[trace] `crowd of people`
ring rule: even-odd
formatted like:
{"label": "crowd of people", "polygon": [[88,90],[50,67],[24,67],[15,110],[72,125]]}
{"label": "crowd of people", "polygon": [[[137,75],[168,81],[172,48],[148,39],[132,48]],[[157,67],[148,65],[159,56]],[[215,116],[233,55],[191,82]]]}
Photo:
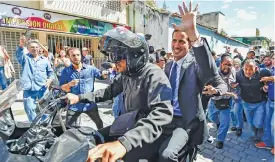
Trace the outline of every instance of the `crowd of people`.
{"label": "crowd of people", "polygon": [[[172,53],[165,53],[161,50],[151,50],[145,38],[122,27],[115,28],[104,34],[99,42],[99,49],[111,62],[108,71],[102,71],[94,66],[93,58],[88,54],[88,50],[85,46],[82,50],[70,47],[59,50],[58,55],[54,55],[48,51],[47,46],[42,45],[36,40],[26,40],[25,36],[21,36],[19,46],[16,51],[16,57],[23,70],[20,80],[23,88],[24,108],[29,120],[33,121],[36,116],[36,101],[46,94],[52,81],[57,77],[62,90],[66,92],[69,103],[66,118],[67,127],[79,127],[78,119],[81,113],[85,113],[95,122],[99,133],[104,136],[105,143],[89,151],[89,157],[87,161],[93,161],[99,158],[106,161],[112,161],[122,158],[125,162],[143,159],[151,160],[156,159],[161,162],[179,161],[183,157],[179,157],[181,151],[187,151],[192,160],[195,159],[199,145],[207,141],[211,142],[207,125],[207,119],[215,123],[217,127],[216,148],[222,149],[231,122],[231,130],[236,132],[236,136],[241,136],[245,119],[249,125],[257,148],[271,148],[274,155],[274,143],[273,139],[274,119],[274,54],[268,55],[256,60],[255,51],[249,51],[245,59],[235,48],[234,52],[238,54],[233,57],[228,47],[222,56],[217,56],[214,51],[210,51],[206,40],[201,38],[196,26],[197,5],[193,11],[191,1],[189,10],[183,2],[183,7],[179,7],[182,20],[182,24],[178,26],[174,25],[174,30],[171,43]],[[103,128],[103,123],[99,115],[96,103],[115,99],[113,108],[115,119],[114,123],[107,127]],[[1,88],[6,89],[3,79],[4,66],[9,58],[6,51],[1,46],[0,65]],[[107,79],[109,75],[111,79],[107,88],[94,91],[95,78],[100,79]]]}
{"label": "crowd of people", "polygon": [[[213,51],[212,55],[216,62],[217,66],[219,69],[219,73],[227,84],[229,90],[226,95],[218,98],[216,97],[211,97],[207,106],[205,106],[209,119],[217,124],[218,129],[217,134],[217,147],[222,148],[231,120],[231,131],[236,131],[236,136],[241,136],[245,118],[252,132],[252,136],[256,143],[255,146],[259,148],[267,148],[272,149],[270,153],[274,154],[274,134],[273,136],[274,122],[273,116],[274,110],[274,51],[271,51],[269,55],[266,55],[259,60],[255,56],[255,52],[252,50],[247,53],[246,58],[242,60],[241,54],[233,57],[229,54],[224,54],[218,59]],[[244,110],[245,117],[243,114]]]}
{"label": "crowd of people", "polygon": [[[268,54],[257,57],[254,50],[249,50],[245,57],[239,52],[237,48],[233,49],[234,57],[229,47],[225,47],[225,52],[217,57],[216,51],[211,51],[212,56],[218,69],[219,74],[226,84],[227,84],[228,92],[221,96],[216,96],[208,95],[203,93],[202,100],[203,106],[209,121],[216,123],[217,127],[216,147],[220,149],[224,147],[223,146],[228,130],[235,131],[237,136],[241,136],[244,125],[244,122],[247,122],[252,132],[252,137],[255,141],[255,147],[260,148],[271,149],[271,153],[274,154],[274,134],[273,136],[274,122],[273,116],[274,110],[274,51],[270,51]],[[161,55],[159,51],[154,51],[149,56],[149,62],[157,65],[163,70],[167,64],[166,63],[174,60],[173,54]],[[210,80],[206,85],[205,88],[214,88]],[[207,141],[213,142],[212,138]]]}
{"label": "crowd of people", "polygon": [[[54,79],[58,80],[62,90],[68,93],[81,94],[93,91],[95,78],[102,79],[106,79],[106,74],[102,74],[102,71],[93,66],[93,60],[90,54],[88,56],[88,50],[85,46],[80,52],[80,49],[71,47],[62,49],[54,57],[52,53],[49,52],[47,46],[43,46],[36,40],[28,40],[28,42],[23,34],[16,52],[17,61],[21,64],[23,71],[20,80],[23,90],[24,108],[30,122],[31,122],[36,118],[37,108],[36,101],[42,98],[48,91],[50,85]],[[99,129],[103,127],[103,123],[98,114],[98,109],[96,104],[81,104],[81,103],[69,107],[66,115],[67,127],[76,127],[80,123],[78,119],[81,113],[86,113],[96,124]]]}

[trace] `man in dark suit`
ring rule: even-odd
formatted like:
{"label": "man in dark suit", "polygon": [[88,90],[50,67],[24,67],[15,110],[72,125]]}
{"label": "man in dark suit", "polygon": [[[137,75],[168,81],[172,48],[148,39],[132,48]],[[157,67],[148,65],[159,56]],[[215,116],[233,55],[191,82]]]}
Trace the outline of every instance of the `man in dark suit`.
{"label": "man in dark suit", "polygon": [[[222,95],[228,90],[226,85],[219,75],[217,69],[214,59],[212,57],[206,40],[201,39],[196,27],[196,19],[197,5],[194,11],[191,12],[192,6],[191,1],[189,11],[183,2],[183,9],[179,7],[182,19],[182,24],[179,26],[174,25],[175,30],[172,35],[172,42],[171,44],[173,52],[174,60],[166,64],[165,69],[165,73],[169,78],[171,85],[173,94],[173,98],[172,102],[174,110],[174,116],[172,122],[164,127],[164,132],[171,135],[163,143],[160,148],[159,153],[160,154],[159,161],[162,162],[178,161],[178,154],[186,144],[191,149],[193,153],[192,157],[195,157],[197,145],[201,144],[209,137],[206,120],[201,101],[201,96],[205,83],[210,80],[213,80],[213,86],[211,89],[205,88],[206,94],[217,95]],[[189,51],[192,47],[193,54]]]}

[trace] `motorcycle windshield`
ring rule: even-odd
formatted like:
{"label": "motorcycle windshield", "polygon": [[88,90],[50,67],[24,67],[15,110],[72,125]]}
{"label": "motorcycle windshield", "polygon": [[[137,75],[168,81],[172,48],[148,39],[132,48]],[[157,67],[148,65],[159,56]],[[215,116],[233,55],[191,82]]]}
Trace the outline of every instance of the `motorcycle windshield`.
{"label": "motorcycle windshield", "polygon": [[18,79],[17,79],[13,81],[5,90],[0,93],[0,112],[2,112],[7,109],[11,107],[11,106],[17,99],[17,95],[21,90],[20,83]]}

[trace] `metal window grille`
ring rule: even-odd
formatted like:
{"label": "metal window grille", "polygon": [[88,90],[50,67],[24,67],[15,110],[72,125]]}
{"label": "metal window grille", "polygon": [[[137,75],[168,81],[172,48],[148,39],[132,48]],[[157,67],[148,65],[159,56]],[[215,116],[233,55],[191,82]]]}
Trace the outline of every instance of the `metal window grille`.
{"label": "metal window grille", "polygon": [[[19,44],[19,40],[21,35],[23,32],[17,31],[7,31],[0,29],[0,44],[5,46],[6,49],[11,59],[11,61],[14,67],[15,71],[15,78],[17,78],[17,79],[21,77],[22,69],[21,65],[18,62],[16,58],[16,50]],[[31,38],[33,39],[37,39],[37,35],[36,33],[32,33]]]}
{"label": "metal window grille", "polygon": [[65,46],[73,47],[81,49],[84,47],[91,48],[91,40],[90,38],[78,37],[58,35],[49,34],[47,37],[48,40],[47,40],[49,48],[49,51],[55,54],[56,52],[56,48],[57,42],[60,42],[60,45],[61,49]]}

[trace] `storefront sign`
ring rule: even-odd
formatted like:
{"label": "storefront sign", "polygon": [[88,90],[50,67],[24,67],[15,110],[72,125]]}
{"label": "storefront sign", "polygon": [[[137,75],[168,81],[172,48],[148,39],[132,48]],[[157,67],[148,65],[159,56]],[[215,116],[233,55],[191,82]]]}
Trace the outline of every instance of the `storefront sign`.
{"label": "storefront sign", "polygon": [[[36,29],[50,31],[62,32],[79,34],[83,35],[100,36],[109,30],[114,28],[118,25],[115,24],[86,19],[70,16],[60,14],[50,13],[42,11],[20,7],[16,7],[11,5],[0,4],[0,26],[4,27],[27,28],[32,29]],[[130,28],[126,26],[126,28]]]}

